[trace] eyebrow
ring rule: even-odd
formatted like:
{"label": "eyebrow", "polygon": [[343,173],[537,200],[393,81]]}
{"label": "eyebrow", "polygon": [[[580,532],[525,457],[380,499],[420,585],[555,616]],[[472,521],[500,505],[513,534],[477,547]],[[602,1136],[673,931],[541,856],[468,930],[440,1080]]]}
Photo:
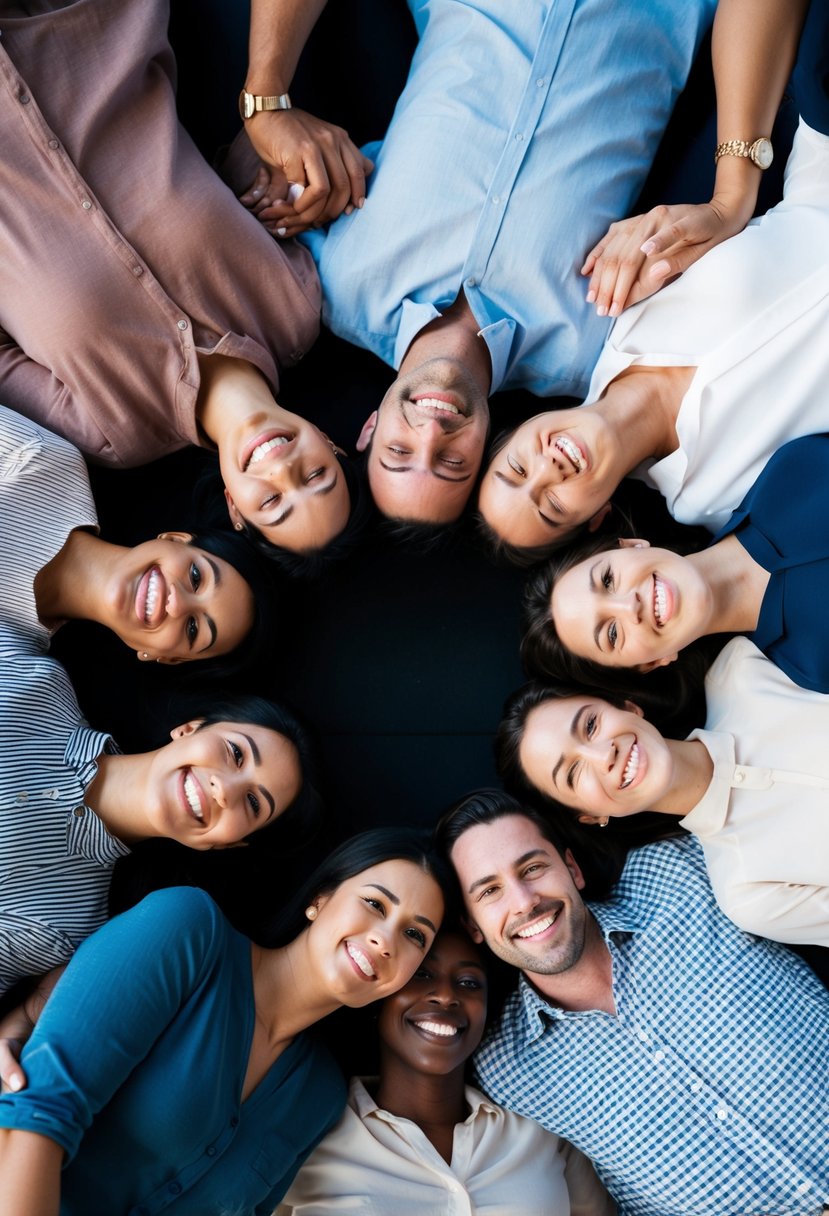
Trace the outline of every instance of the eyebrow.
{"label": "eyebrow", "polygon": [[[546,516],[540,509],[536,508],[539,518],[551,529],[559,529],[565,526],[565,525]],[[501,472],[495,470],[494,477],[500,481],[509,488],[514,489],[519,489],[520,485],[512,482]]]}
{"label": "eyebrow", "polygon": [[[581,716],[589,709],[589,705],[585,704],[577,710],[571,722],[570,729],[570,733],[571,737],[576,738],[579,727]],[[553,785],[557,787],[557,775],[564,761],[564,754],[562,753],[552,771],[551,777]],[[572,790],[572,783],[568,772],[567,784]]]}
{"label": "eyebrow", "polygon": [[[257,767],[261,765],[261,753],[256,743],[253,738],[244,732],[239,732],[249,745],[254,762]],[[275,800],[267,788],[260,784],[257,788],[269,804],[270,810],[269,819],[272,817],[276,809]]]}
{"label": "eyebrow", "polygon": [[[595,571],[603,564],[601,559],[590,568],[589,575],[589,589],[595,594],[599,593],[600,588],[595,579]],[[603,648],[601,644],[601,636],[604,624],[604,621],[598,621],[593,631],[594,642],[598,650],[603,653]]]}
{"label": "eyebrow", "polygon": [[[400,899],[389,890],[380,884],[371,883],[366,885],[371,888],[378,890],[388,898],[393,905],[400,906]],[[420,915],[416,915],[412,918],[418,922],[426,925],[436,934],[437,930],[432,921],[427,917]]]}
{"label": "eyebrow", "polygon": [[[442,480],[454,483],[458,483],[465,482],[471,479],[472,473],[464,474],[459,477],[452,477],[429,468],[428,472],[433,476]],[[394,473],[406,473],[414,471],[412,466],[391,466],[385,463],[382,458],[378,457],[379,464],[387,471]]]}
{"label": "eyebrow", "polygon": [[[517,858],[512,864],[513,868],[519,867],[534,856],[541,855],[546,855],[544,850],[540,848],[534,848]],[[484,886],[496,880],[498,876],[497,874],[492,874],[481,878],[472,883],[466,893],[470,895],[479,887]]]}
{"label": "eyebrow", "polygon": [[[314,496],[325,495],[330,494],[336,487],[339,481],[339,473],[337,472],[331,481],[313,490],[312,492]],[[284,523],[294,512],[294,508],[292,505],[287,507],[281,515],[265,523],[264,527],[278,526]]]}

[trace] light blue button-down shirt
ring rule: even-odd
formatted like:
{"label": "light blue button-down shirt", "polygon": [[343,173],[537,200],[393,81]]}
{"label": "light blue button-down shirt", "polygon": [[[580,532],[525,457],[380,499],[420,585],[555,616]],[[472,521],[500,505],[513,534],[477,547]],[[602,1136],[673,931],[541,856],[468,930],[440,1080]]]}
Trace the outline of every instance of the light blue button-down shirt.
{"label": "light blue button-down shirt", "polygon": [[659,842],[633,852],[609,901],[590,905],[611,953],[616,1017],[600,1011],[567,1012],[543,999],[524,979],[509,999],[499,1024],[476,1056],[476,1070],[481,1086],[492,1098],[567,1138],[589,1156],[625,1216],[811,1216],[829,1201],[829,995],[806,965],[784,947],[739,931],[719,909],[711,891],[699,842],[692,837]]}
{"label": "light blue button-down shirt", "polygon": [[684,84],[700,38],[712,21],[716,0],[408,0],[421,37],[407,82],[385,140],[364,150],[376,160],[365,208],[305,237],[318,264],[324,291],[323,317],[330,329],[398,367],[415,335],[464,291],[492,355],[492,388],[523,387],[539,395],[583,395],[609,325],[585,303],[586,281],[577,273],[585,254],[614,221],[629,213],[640,192],[676,98]]}

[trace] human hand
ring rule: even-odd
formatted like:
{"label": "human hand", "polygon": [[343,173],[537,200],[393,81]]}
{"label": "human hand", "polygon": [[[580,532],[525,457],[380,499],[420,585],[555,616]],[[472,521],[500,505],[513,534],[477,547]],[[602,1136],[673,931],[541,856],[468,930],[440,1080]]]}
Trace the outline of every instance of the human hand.
{"label": "human hand", "polygon": [[683,204],[658,206],[647,213],[612,224],[606,235],[587,255],[580,274],[591,277],[586,298],[588,303],[595,304],[598,315],[616,317],[627,307],[649,296],[683,272],[713,247],[743,229],[754,207],[743,198],[736,202],[716,196],[709,203],[696,205]]}
{"label": "human hand", "polygon": [[0,1021],[0,1092],[17,1092],[27,1085],[27,1077],[19,1062],[20,1053],[28,1040],[58,980],[66,967],[60,966],[43,975],[23,1002],[8,1012]]}
{"label": "human hand", "polygon": [[[248,136],[264,165],[240,200],[253,211],[268,229],[281,237],[291,237],[311,227],[317,227],[364,204],[366,189],[365,181],[374,164],[357,149],[345,131],[297,108],[285,111],[266,111],[255,114],[245,125]],[[293,200],[288,195],[291,184],[302,188],[301,194]]]}

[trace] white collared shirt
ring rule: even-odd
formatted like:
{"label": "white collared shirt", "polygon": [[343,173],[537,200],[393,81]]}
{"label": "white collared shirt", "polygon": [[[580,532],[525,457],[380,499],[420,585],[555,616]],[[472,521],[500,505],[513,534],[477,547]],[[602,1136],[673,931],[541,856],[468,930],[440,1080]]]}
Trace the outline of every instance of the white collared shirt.
{"label": "white collared shirt", "polygon": [[705,730],[694,731],[688,738],[701,740],[714,761],[714,775],[704,797],[680,823],[700,838],[716,899],[724,912],[742,929],[783,942],[829,945],[829,696],[798,687],[745,637],[735,638],[724,648],[706,677],[707,718]]}
{"label": "white collared shirt", "polygon": [[299,1216],[323,1216],[345,1212],[362,1216],[468,1216],[472,1213],[502,1216],[607,1216],[616,1210],[587,1161],[579,1152],[532,1121],[491,1103],[480,1091],[466,1086],[465,1096],[471,1114],[455,1127],[451,1167],[416,1124],[379,1108],[359,1078],[350,1083],[348,1103],[343,1117],[306,1162],[282,1202]]}

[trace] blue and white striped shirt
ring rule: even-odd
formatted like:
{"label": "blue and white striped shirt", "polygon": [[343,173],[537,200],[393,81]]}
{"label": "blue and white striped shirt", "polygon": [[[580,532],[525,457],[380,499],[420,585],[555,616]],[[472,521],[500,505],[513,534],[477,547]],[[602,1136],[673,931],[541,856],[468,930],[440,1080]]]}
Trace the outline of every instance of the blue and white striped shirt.
{"label": "blue and white striped shirt", "polygon": [[633,852],[609,901],[590,905],[611,953],[616,1017],[600,1011],[567,1012],[545,1001],[523,977],[496,1027],[475,1058],[480,1085],[493,1098],[571,1141],[590,1158],[625,1216],[809,1216],[829,1201],[829,995],[805,964],[784,947],[741,932],[720,912],[711,891],[699,842],[688,838],[657,843]]}
{"label": "blue and white striped shirt", "polygon": [[0,550],[3,554],[3,576],[0,580],[0,994],[23,976],[40,974],[68,960],[78,944],[105,921],[111,871],[116,859],[130,850],[109,835],[101,821],[84,803],[85,791],[96,772],[96,758],[104,751],[117,751],[110,737],[90,729],[84,722],[67,673],[59,663],[45,655],[50,633],[37,618],[33,586],[36,573],[59,551],[74,527],[95,526],[95,513],[84,462],[72,445],[0,406]]}

